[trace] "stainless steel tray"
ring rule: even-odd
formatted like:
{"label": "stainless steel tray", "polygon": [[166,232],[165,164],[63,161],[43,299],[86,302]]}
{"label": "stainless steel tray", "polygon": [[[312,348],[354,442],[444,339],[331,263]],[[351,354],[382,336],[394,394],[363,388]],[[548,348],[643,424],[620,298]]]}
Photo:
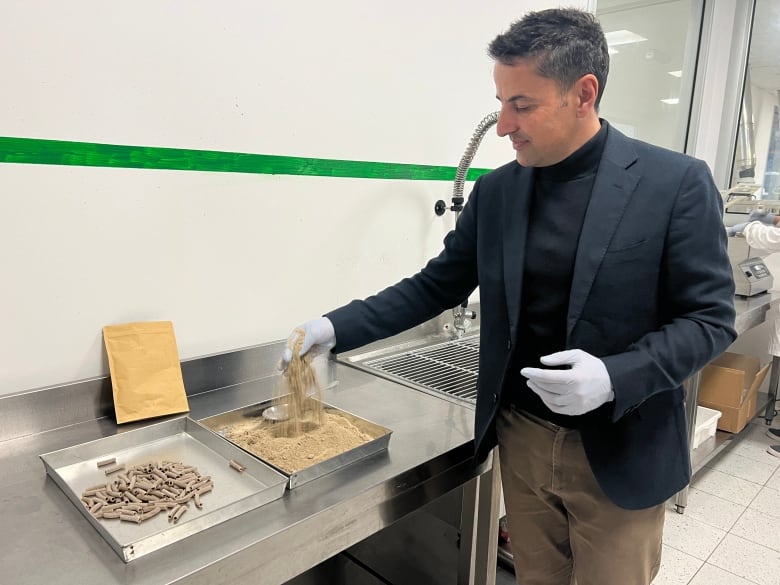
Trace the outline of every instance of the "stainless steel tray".
{"label": "stainless steel tray", "polygon": [[[338,413],[346,418],[361,430],[371,435],[374,439],[359,446],[308,467],[291,472],[281,469],[265,459],[259,454],[250,450],[246,451],[288,477],[287,488],[292,489],[315,479],[344,467],[369,456],[387,450],[392,431],[382,426],[323,402],[324,410]],[[200,420],[199,422],[223,437],[228,428],[235,423],[244,422],[248,419],[262,418],[263,411],[274,404],[274,399],[259,403]],[[245,447],[235,445],[241,449]]]}
{"label": "stainless steel tray", "polygon": [[[281,497],[285,493],[286,477],[189,418],[183,417],[114,435],[40,456],[48,474],[122,559],[127,562]],[[202,475],[211,475],[214,485],[213,491],[203,496],[203,507],[199,510],[192,506],[177,524],[169,523],[166,514],[161,514],[140,524],[93,518],[80,499],[85,488],[108,481],[104,469],[97,469],[97,460],[112,458],[129,466],[154,461],[174,460],[195,466]],[[228,465],[231,458],[244,466],[245,470],[240,473]]]}

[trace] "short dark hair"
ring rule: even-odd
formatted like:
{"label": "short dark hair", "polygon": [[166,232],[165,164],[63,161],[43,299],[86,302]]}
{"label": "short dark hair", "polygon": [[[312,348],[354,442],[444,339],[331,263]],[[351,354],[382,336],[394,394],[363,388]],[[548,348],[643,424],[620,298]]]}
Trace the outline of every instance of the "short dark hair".
{"label": "short dark hair", "polygon": [[609,68],[609,56],[607,43],[602,27],[594,15],[586,11],[570,8],[560,8],[531,12],[512,24],[506,32],[497,36],[489,45],[488,52],[491,58],[500,63],[511,66],[519,60],[530,59],[535,61],[538,74],[556,81],[562,92],[569,90],[579,78],[587,74],[594,74],[599,84],[595,105],[598,108],[606,84]]}

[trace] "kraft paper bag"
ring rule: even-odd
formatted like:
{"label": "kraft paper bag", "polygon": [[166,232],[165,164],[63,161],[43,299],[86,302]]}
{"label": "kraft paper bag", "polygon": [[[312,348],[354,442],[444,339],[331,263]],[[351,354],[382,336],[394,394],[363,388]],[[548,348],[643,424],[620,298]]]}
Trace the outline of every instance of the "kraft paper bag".
{"label": "kraft paper bag", "polygon": [[183,382],[180,363],[172,322],[162,321],[158,322],[141,322],[107,326],[103,326],[103,335],[109,363],[117,424],[190,411]]}

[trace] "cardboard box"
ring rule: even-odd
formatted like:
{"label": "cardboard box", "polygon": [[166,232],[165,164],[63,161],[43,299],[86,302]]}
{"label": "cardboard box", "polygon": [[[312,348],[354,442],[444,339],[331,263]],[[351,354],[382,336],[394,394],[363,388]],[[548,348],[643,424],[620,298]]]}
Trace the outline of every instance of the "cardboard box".
{"label": "cardboard box", "polygon": [[755,414],[757,409],[757,394],[770,368],[770,363],[761,368],[759,357],[727,352],[717,358],[702,370],[698,404],[702,406],[720,411],[722,415],[718,421],[717,428],[721,430],[736,433],[742,430]]}

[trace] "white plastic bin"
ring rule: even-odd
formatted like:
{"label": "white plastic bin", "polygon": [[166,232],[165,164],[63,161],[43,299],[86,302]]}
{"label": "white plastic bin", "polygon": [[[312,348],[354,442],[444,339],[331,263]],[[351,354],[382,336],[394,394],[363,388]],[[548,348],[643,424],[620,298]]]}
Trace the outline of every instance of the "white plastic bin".
{"label": "white plastic bin", "polygon": [[701,406],[697,406],[696,422],[692,446],[694,450],[708,439],[715,436],[718,420],[722,414],[720,411]]}

